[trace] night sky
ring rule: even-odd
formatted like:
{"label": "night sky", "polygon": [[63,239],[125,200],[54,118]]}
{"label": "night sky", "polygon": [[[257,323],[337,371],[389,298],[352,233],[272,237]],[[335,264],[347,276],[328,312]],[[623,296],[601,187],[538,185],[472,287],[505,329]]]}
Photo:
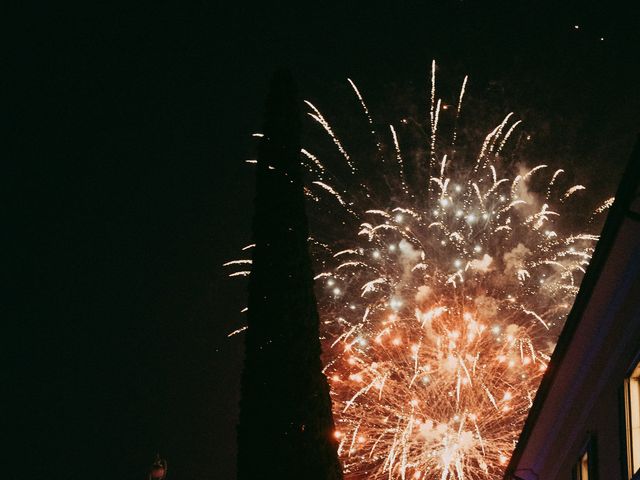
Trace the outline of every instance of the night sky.
{"label": "night sky", "polygon": [[168,459],[171,480],[233,479],[235,470],[235,430],[242,359],[242,335],[227,339],[227,334],[242,324],[245,284],[227,278],[222,266],[250,241],[254,173],[243,161],[256,155],[251,133],[259,131],[268,82],[275,68],[286,65],[293,71],[303,96],[329,106],[349,76],[379,102],[403,88],[426,92],[433,57],[452,80],[470,74],[472,95],[498,98],[499,108],[516,110],[535,132],[538,127],[549,141],[538,149],[578,171],[577,177],[603,198],[613,192],[640,126],[640,8],[616,6],[610,2],[576,2],[492,2],[490,7],[466,1],[364,3],[331,7],[320,2],[263,2],[262,6],[201,0],[189,5],[158,2],[145,6],[24,7],[14,22],[2,82],[8,100],[4,102],[3,208],[5,245],[2,347],[2,434],[11,446],[2,448],[4,478],[141,479],[157,450]]}

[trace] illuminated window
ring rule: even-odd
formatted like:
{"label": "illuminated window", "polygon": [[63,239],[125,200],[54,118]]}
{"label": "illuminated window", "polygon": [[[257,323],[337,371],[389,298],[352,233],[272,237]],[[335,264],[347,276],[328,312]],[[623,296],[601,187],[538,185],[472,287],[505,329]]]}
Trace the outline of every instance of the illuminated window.
{"label": "illuminated window", "polygon": [[640,471],[640,363],[636,365],[633,372],[625,382],[625,408],[626,426],[627,448],[628,476],[631,478]]}
{"label": "illuminated window", "polygon": [[574,468],[574,473],[573,480],[589,480],[590,476],[589,475],[589,458],[588,451],[585,451]]}
{"label": "illuminated window", "polygon": [[574,466],[572,474],[573,480],[597,480],[596,465],[595,466],[596,454],[595,435],[590,435],[587,443],[581,453],[578,460]]}

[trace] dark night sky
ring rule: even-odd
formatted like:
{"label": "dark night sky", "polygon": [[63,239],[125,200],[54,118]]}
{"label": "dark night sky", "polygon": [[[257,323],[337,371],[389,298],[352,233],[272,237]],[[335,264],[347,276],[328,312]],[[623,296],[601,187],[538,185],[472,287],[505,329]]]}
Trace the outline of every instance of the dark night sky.
{"label": "dark night sky", "polygon": [[535,119],[548,118],[540,128],[562,131],[548,147],[593,178],[595,192],[612,192],[640,125],[639,11],[599,1],[572,8],[567,2],[507,2],[485,6],[465,1],[364,3],[331,7],[317,2],[218,5],[204,0],[186,6],[160,1],[148,6],[25,7],[15,22],[2,83],[10,98],[4,105],[6,143],[3,164],[6,253],[7,311],[2,335],[8,355],[0,365],[5,392],[2,396],[3,435],[11,441],[3,471],[5,478],[102,478],[141,479],[156,450],[168,457],[172,479],[233,479],[235,431],[242,353],[242,338],[225,336],[240,324],[245,287],[226,278],[221,265],[248,243],[253,193],[252,173],[242,162],[254,154],[250,133],[259,130],[267,83],[276,66],[287,65],[293,70],[303,94],[330,104],[335,88],[349,75],[370,91],[382,93],[391,82],[426,84],[431,58],[454,73],[470,74],[478,95],[499,84],[506,99]]}

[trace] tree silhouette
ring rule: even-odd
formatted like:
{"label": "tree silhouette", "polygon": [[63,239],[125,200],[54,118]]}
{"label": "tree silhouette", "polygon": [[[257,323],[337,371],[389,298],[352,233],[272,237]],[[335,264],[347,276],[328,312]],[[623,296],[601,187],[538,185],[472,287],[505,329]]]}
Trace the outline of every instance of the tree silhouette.
{"label": "tree silhouette", "polygon": [[337,453],[328,383],[322,371],[318,313],[313,286],[313,276],[308,248],[308,231],[300,166],[300,115],[296,90],[291,75],[285,71],[278,71],[273,78],[267,102],[263,134],[258,157],[253,238],[254,242],[252,271],[249,283],[248,324],[245,340],[245,362],[242,380],[242,394],[238,432],[238,480],[275,479],[342,479],[342,473]]}

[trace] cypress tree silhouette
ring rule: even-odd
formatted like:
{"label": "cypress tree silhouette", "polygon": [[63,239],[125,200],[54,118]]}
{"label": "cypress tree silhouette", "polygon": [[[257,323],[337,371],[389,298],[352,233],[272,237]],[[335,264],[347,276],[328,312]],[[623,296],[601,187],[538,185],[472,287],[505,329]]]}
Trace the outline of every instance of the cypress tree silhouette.
{"label": "cypress tree silhouette", "polygon": [[338,460],[328,383],[322,371],[318,313],[313,286],[313,276],[307,242],[308,231],[300,166],[300,115],[295,85],[288,71],[278,71],[272,81],[266,107],[263,135],[258,157],[253,238],[254,242],[252,271],[249,282],[248,323],[245,340],[245,358],[238,430],[238,480],[285,479],[342,480],[341,466]]}

